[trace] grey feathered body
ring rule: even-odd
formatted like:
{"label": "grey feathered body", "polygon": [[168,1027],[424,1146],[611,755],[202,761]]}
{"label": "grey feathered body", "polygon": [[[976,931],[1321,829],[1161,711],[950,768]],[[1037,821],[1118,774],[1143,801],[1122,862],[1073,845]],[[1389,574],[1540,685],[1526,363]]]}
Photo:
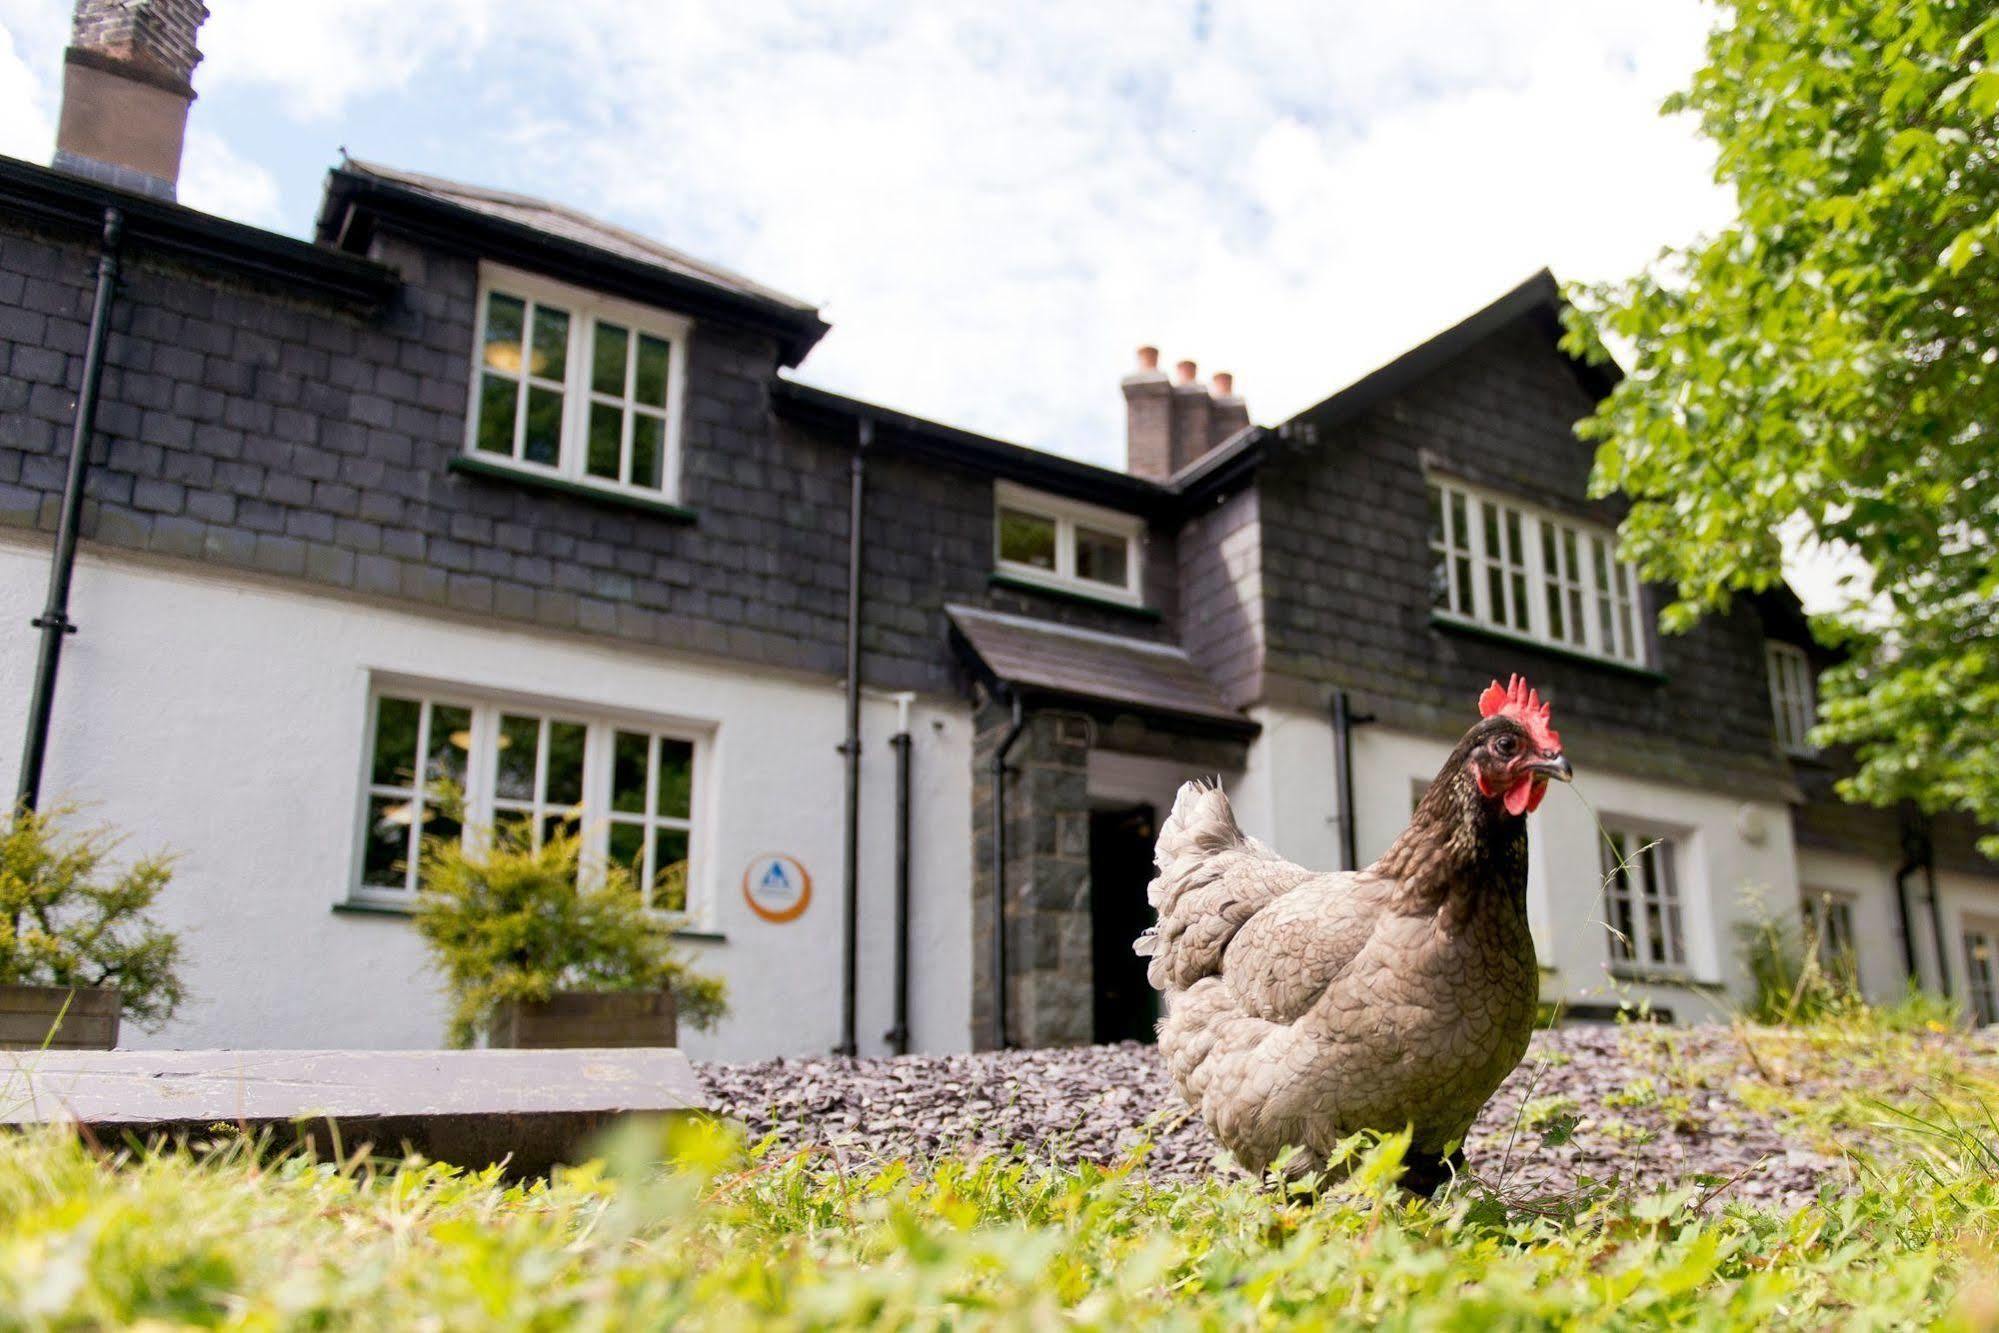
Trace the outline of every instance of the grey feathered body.
{"label": "grey feathered body", "polygon": [[1525,914],[1526,844],[1524,821],[1491,811],[1469,790],[1445,789],[1454,777],[1448,769],[1401,838],[1376,864],[1358,872],[1312,873],[1240,833],[1225,795],[1206,784],[1186,784],[1160,834],[1150,898],[1161,920],[1135,947],[1151,957],[1148,979],[1168,996],[1159,1045],[1179,1092],[1246,1169],[1261,1174],[1286,1145],[1300,1147],[1293,1174],[1321,1171],[1332,1146],[1356,1131],[1413,1129],[1413,1150],[1437,1156],[1462,1139],[1481,1108],[1525,1052],[1535,1019],[1539,972]]}

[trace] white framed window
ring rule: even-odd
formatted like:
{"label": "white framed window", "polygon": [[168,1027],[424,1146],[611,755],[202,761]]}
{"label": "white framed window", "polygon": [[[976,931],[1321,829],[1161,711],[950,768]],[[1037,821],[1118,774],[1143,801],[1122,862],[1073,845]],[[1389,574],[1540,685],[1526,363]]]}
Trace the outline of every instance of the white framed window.
{"label": "white framed window", "polygon": [[1968,997],[1971,1002],[1973,1020],[1981,1027],[1999,1023],[1999,921],[1982,918],[1965,918],[1962,930]]}
{"label": "white framed window", "polygon": [[1678,847],[1671,835],[1628,827],[1607,827],[1602,850],[1602,866],[1606,897],[1608,942],[1612,964],[1647,970],[1679,971],[1687,966],[1686,940],[1677,870]]}
{"label": "white framed window", "polygon": [[1645,665],[1647,653],[1636,570],[1615,556],[1615,536],[1608,530],[1479,491],[1453,480],[1434,476],[1428,481],[1432,609],[1435,614],[1528,640],[1627,664]]}
{"label": "white framed window", "polygon": [[1766,644],[1766,659],[1770,693],[1778,737],[1783,747],[1793,754],[1810,755],[1817,753],[1807,736],[1816,719],[1815,676],[1807,653],[1797,646],[1773,641]]}
{"label": "white framed window", "polygon": [[470,456],[519,467],[527,472],[657,499],[677,494],[688,320],[664,312],[627,303],[514,270],[486,264],[481,270],[466,447]]}
{"label": "white framed window", "polygon": [[[537,846],[558,826],[580,834],[585,865],[613,860],[631,868],[653,906],[700,919],[707,905],[700,900],[696,832],[697,776],[707,768],[702,734],[563,709],[383,683],[370,697],[355,899],[389,905],[411,905],[420,886],[422,836],[467,837],[469,829],[517,827]],[[462,793],[464,823],[443,808],[442,793],[448,785]]]}
{"label": "white framed window", "polygon": [[1048,495],[1003,482],[995,485],[995,567],[1001,573],[1030,582],[1131,605],[1142,602],[1143,521],[1140,517]]}
{"label": "white framed window", "polygon": [[1826,975],[1858,989],[1857,937],[1855,930],[1855,898],[1850,894],[1808,889],[1804,893],[1803,916],[1808,939],[1815,942],[1817,962]]}

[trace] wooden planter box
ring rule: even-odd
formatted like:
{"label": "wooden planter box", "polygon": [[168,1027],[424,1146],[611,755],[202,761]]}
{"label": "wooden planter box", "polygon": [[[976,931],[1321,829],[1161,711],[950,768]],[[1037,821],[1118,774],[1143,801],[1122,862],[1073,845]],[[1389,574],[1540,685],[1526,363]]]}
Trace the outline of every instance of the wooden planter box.
{"label": "wooden planter box", "polygon": [[543,1049],[672,1047],[677,1045],[677,1012],[673,994],[662,992],[556,992],[546,1002],[506,1004],[496,1011],[489,1038],[490,1047]]}
{"label": "wooden planter box", "polygon": [[105,988],[77,988],[0,985],[0,1050],[111,1050],[117,1046],[122,1005],[117,990]]}

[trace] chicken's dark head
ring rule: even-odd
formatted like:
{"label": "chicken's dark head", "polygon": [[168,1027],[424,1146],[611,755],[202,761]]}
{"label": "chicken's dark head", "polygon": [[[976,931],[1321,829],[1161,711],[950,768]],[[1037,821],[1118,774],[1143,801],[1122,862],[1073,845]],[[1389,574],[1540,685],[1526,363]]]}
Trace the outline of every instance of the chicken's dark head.
{"label": "chicken's dark head", "polygon": [[1549,780],[1571,781],[1572,769],[1562,750],[1559,736],[1549,724],[1550,710],[1517,674],[1505,688],[1495,680],[1481,696],[1479,704],[1482,720],[1467,738],[1472,745],[1465,764],[1481,796],[1503,806],[1507,814],[1517,817],[1539,808]]}

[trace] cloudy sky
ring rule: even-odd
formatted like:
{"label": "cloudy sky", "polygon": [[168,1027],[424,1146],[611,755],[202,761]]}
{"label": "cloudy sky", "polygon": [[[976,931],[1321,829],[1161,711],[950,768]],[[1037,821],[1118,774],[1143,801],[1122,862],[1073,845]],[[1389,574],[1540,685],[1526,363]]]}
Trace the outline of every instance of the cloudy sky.
{"label": "cloudy sky", "polygon": [[[1280,420],[1548,265],[1563,277],[1608,277],[1727,217],[1705,146],[1655,108],[1694,68],[1711,11],[1691,0],[1154,0],[1150,3],[710,0],[210,0],[181,197],[193,206],[300,235],[309,229],[323,173],[344,146],[353,156],[558,198],[821,303],[836,329],[801,369],[801,378],[1000,436],[1110,464],[1122,463],[1120,378],[1141,341],[1235,374],[1257,420]],[[0,0],[0,151],[36,161],[49,157],[70,0]]]}

